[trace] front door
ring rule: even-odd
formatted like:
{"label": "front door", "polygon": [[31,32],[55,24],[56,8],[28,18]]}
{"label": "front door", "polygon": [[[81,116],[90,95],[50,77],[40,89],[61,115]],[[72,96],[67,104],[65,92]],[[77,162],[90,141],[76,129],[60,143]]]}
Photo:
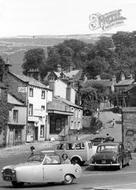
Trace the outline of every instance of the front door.
{"label": "front door", "polygon": [[35,127],[35,140],[38,140],[38,127]]}

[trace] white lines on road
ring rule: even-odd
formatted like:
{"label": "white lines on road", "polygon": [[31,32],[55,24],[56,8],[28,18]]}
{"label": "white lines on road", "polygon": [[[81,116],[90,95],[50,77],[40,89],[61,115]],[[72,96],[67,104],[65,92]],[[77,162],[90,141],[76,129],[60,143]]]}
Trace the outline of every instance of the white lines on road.
{"label": "white lines on road", "polygon": [[97,175],[98,176],[111,175],[125,175],[132,174],[136,174],[136,171],[134,171],[128,172],[130,171],[126,172],[122,171],[123,172],[114,173],[110,172],[112,173],[107,172],[105,173],[94,173],[88,174],[90,173],[84,174],[82,174],[83,177],[88,176],[93,176]]}

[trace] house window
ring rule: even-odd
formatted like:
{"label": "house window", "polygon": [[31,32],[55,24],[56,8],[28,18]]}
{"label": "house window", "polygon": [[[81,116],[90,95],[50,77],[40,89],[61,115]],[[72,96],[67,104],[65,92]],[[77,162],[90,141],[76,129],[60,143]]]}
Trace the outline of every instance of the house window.
{"label": "house window", "polygon": [[13,121],[17,123],[18,123],[18,110],[13,110]]}
{"label": "house window", "polygon": [[40,130],[40,137],[44,137],[44,125],[41,125]]}
{"label": "house window", "polygon": [[44,111],[45,110],[45,106],[41,106],[41,111]]}
{"label": "house window", "polygon": [[33,104],[29,104],[29,116],[32,116],[33,114]]}
{"label": "house window", "polygon": [[32,97],[33,97],[33,88],[30,88],[29,91],[29,96]]}
{"label": "house window", "polygon": [[45,91],[42,90],[41,94],[41,98],[44,99],[45,99]]}

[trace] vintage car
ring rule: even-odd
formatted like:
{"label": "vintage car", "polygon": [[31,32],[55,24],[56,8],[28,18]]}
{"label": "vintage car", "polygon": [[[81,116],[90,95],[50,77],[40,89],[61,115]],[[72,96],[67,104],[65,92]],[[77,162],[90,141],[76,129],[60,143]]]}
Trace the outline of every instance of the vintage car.
{"label": "vintage car", "polygon": [[61,156],[64,153],[66,153],[73,164],[76,163],[80,165],[82,165],[84,163],[89,161],[91,157],[95,154],[96,150],[92,145],[93,144],[89,141],[85,140],[76,140],[74,141],[68,141],[60,142],[57,146],[55,152]]}
{"label": "vintage car", "polygon": [[129,165],[131,159],[132,159],[130,151],[126,150],[123,145],[122,143],[113,142],[109,142],[107,143],[102,143],[97,146],[96,154],[91,158],[90,163],[91,166],[94,166],[94,168],[110,166],[114,166],[119,168],[120,170],[123,166],[128,165]]}
{"label": "vintage car", "polygon": [[77,164],[74,165],[70,163],[71,164],[66,164],[62,163],[62,160],[61,160],[59,155],[53,153],[47,154],[43,152],[39,152],[41,153],[36,153],[30,156],[27,161],[26,163],[22,163],[17,165],[12,165],[6,166],[1,170],[3,180],[8,181],[10,181],[14,187],[19,187],[24,185],[24,183],[39,183],[58,182],[62,182],[65,184],[69,184],[73,183],[73,180],[80,177],[81,173],[81,167]]}

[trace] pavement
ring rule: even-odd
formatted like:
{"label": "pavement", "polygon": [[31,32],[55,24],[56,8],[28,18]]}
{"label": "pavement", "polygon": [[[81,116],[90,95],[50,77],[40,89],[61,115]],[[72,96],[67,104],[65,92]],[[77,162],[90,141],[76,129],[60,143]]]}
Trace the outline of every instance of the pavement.
{"label": "pavement", "polygon": [[49,149],[53,149],[53,147],[59,142],[57,141],[44,141],[42,142],[35,142],[27,143],[15,146],[10,147],[0,148],[0,158],[4,158],[10,156],[16,155],[21,153],[24,152],[22,153],[26,153],[30,152],[30,147],[33,146],[35,147],[35,151],[40,150]]}

